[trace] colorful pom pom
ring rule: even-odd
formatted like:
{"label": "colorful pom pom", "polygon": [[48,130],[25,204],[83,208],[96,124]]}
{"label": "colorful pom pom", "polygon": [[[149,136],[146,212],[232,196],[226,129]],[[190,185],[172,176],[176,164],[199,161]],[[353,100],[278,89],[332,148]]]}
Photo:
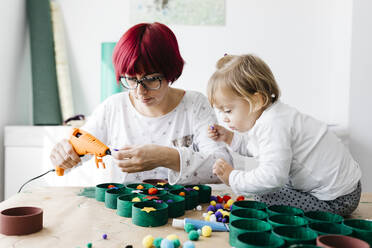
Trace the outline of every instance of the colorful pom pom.
{"label": "colorful pom pom", "polygon": [[183,243],[183,248],[195,248],[195,247],[194,243],[190,241],[187,241]]}
{"label": "colorful pom pom", "polygon": [[179,195],[181,196],[185,196],[185,192],[180,192]]}
{"label": "colorful pom pom", "polygon": [[164,248],[174,248],[174,244],[172,240],[167,239],[163,239],[161,242],[161,246],[159,247]]}
{"label": "colorful pom pom", "polygon": [[198,186],[194,186],[193,189],[197,191],[199,190],[199,187]]}
{"label": "colorful pom pom", "polygon": [[188,233],[191,231],[196,229],[194,225],[190,223],[186,223],[184,227],[184,230]]}
{"label": "colorful pom pom", "polygon": [[134,197],[132,200],[132,202],[141,202],[141,199],[138,197]]}
{"label": "colorful pom pom", "polygon": [[232,198],[228,195],[224,195],[223,198],[224,202],[227,203],[227,201],[231,199]]}
{"label": "colorful pom pom", "polygon": [[144,237],[142,243],[145,248],[151,248],[153,244],[154,238],[152,235],[148,235]]}
{"label": "colorful pom pom", "polygon": [[153,246],[154,244],[155,248],[160,248],[161,246],[161,241],[164,239],[160,237],[156,238],[153,242]]}
{"label": "colorful pom pom", "polygon": [[195,241],[199,239],[199,235],[197,231],[193,230],[188,234],[189,239]]}
{"label": "colorful pom pom", "polygon": [[212,232],[212,228],[210,226],[206,225],[207,226],[203,226],[202,229],[202,235],[205,237],[210,237]]}
{"label": "colorful pom pom", "polygon": [[141,185],[137,185],[136,189],[140,189],[138,190],[144,189],[144,186],[140,184]]}
{"label": "colorful pom pom", "polygon": [[148,189],[148,194],[153,195],[157,194],[158,193],[158,189],[156,188],[152,188]]}
{"label": "colorful pom pom", "polygon": [[102,237],[103,239],[107,239],[107,234],[103,234]]}
{"label": "colorful pom pom", "polygon": [[166,238],[170,240],[180,239],[179,238],[176,234],[171,234],[166,237]]}
{"label": "colorful pom pom", "polygon": [[244,196],[238,196],[236,200],[237,201],[241,201],[245,199]]}
{"label": "colorful pom pom", "polygon": [[210,201],[210,205],[215,206],[216,205],[216,201]]}

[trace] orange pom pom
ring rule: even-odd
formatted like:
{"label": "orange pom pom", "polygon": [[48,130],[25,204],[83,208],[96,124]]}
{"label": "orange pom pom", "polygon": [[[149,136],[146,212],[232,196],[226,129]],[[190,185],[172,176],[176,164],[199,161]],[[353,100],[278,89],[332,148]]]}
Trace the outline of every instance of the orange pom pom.
{"label": "orange pom pom", "polygon": [[181,196],[185,196],[185,192],[180,192],[179,195]]}
{"label": "orange pom pom", "polygon": [[143,185],[139,185],[135,188],[140,190],[145,188],[144,187]]}
{"label": "orange pom pom", "polygon": [[152,188],[148,189],[148,194],[153,195],[157,194],[158,193],[158,189],[156,188]]}

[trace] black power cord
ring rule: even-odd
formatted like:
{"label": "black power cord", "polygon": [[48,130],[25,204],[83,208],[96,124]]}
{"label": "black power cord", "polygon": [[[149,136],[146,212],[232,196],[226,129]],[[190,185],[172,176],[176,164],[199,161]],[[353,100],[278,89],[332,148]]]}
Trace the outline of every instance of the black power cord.
{"label": "black power cord", "polygon": [[40,175],[29,180],[22,185],[19,190],[18,193],[20,193],[23,187],[30,182],[43,176],[51,172],[55,172],[55,169],[52,169]]}

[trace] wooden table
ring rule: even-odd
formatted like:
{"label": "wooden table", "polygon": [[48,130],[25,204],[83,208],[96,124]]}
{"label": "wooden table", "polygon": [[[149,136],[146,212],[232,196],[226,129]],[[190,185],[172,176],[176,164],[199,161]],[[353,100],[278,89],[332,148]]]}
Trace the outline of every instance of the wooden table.
{"label": "wooden table", "polygon": [[[146,235],[150,234],[156,237],[165,237],[170,234],[177,234],[182,243],[188,240],[186,232],[180,229],[176,229],[171,226],[171,218],[166,226],[146,228],[132,224],[131,219],[118,216],[115,210],[106,208],[102,202],[98,202],[94,199],[78,195],[84,189],[79,187],[49,187],[47,188],[36,188],[13,196],[0,204],[0,210],[13,207],[22,206],[35,206],[44,209],[44,227],[42,231],[30,235],[20,236],[7,236],[0,234],[0,247],[29,248],[51,247],[55,248],[78,247],[84,248],[89,243],[93,243],[93,248],[106,247],[118,247],[123,248],[127,245],[133,245],[133,247],[142,247],[142,240]],[[228,240],[228,233],[224,232],[213,232],[211,238],[201,237],[195,243],[196,247],[210,248],[223,247],[229,247]],[[357,211],[353,214],[352,218],[357,218],[372,219],[372,193],[364,193]],[[203,204],[203,211],[190,210],[183,217],[202,219],[202,215],[208,204]],[[220,185],[213,185],[213,194],[219,194],[232,193],[229,189]],[[102,239],[102,234],[107,234],[108,238],[106,240]]]}

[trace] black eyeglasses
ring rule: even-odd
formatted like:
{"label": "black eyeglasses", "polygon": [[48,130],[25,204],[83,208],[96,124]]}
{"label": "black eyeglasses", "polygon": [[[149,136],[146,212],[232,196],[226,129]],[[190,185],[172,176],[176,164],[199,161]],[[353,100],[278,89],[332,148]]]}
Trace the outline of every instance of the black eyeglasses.
{"label": "black eyeglasses", "polygon": [[149,76],[151,77],[146,76],[141,79],[138,79],[134,77],[122,76],[121,75],[120,80],[120,81],[123,87],[130,90],[134,90],[137,89],[139,84],[140,84],[147,90],[156,90],[160,89],[163,76]]}

